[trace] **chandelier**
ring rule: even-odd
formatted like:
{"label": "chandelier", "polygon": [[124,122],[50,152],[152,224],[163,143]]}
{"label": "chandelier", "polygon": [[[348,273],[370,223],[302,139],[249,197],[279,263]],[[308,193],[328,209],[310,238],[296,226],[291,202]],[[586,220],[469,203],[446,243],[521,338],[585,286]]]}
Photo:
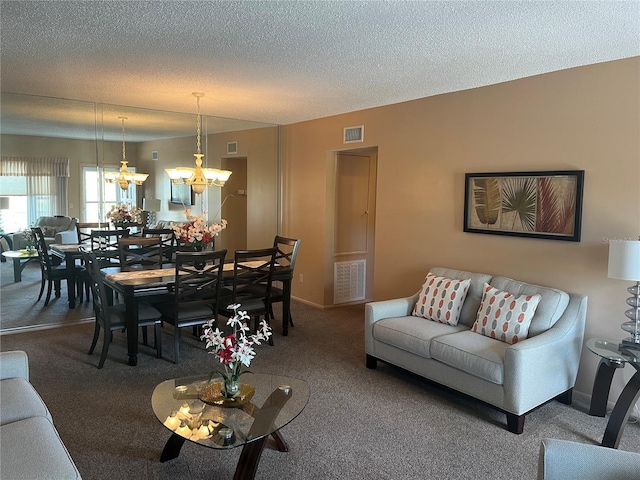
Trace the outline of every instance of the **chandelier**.
{"label": "chandelier", "polygon": [[119,172],[105,172],[104,174],[105,180],[109,183],[117,182],[122,190],[127,190],[130,184],[133,183],[136,185],[142,185],[147,178],[148,174],[137,173],[128,171],[127,168],[128,161],[126,159],[125,136],[124,122],[128,117],[118,117],[122,122],[122,153],[121,168]]}
{"label": "chandelier", "polygon": [[212,168],[202,168],[202,161],[204,154],[201,153],[201,131],[200,98],[205,95],[202,93],[193,93],[197,101],[197,153],[194,154],[196,167],[178,167],[165,170],[174,184],[182,183],[191,186],[195,194],[200,194],[204,192],[206,186],[214,186],[223,187],[225,183],[229,178],[232,172],[228,170],[223,170]]}

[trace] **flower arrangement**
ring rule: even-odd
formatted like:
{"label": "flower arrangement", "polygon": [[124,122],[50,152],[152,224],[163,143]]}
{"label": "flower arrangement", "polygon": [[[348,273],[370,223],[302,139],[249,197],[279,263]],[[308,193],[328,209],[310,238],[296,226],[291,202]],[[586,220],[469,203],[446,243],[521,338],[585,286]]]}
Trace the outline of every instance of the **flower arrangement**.
{"label": "flower arrangement", "polygon": [[213,237],[218,236],[221,231],[227,227],[227,220],[222,219],[220,223],[213,223],[208,226],[203,214],[196,216],[192,215],[190,209],[186,209],[184,212],[188,221],[182,224],[175,224],[171,221],[170,226],[173,230],[179,243],[184,244],[188,246],[203,247],[207,246],[213,239]]}
{"label": "flower arrangement", "polygon": [[239,311],[241,304],[231,304],[227,308],[235,312],[226,324],[231,327],[233,332],[225,336],[218,328],[214,328],[215,319],[211,319],[204,324],[201,339],[206,341],[206,348],[214,349],[208,353],[216,355],[219,361],[224,367],[224,371],[214,370],[210,373],[210,379],[217,374],[224,378],[224,388],[223,395],[228,398],[232,398],[238,391],[238,379],[245,373],[251,373],[247,370],[243,371],[242,366],[249,367],[251,361],[255,356],[254,345],[259,345],[272,335],[271,329],[265,320],[261,321],[259,330],[253,335],[247,335],[250,329],[246,322],[250,318],[245,311]]}
{"label": "flower arrangement", "polygon": [[128,207],[123,203],[119,203],[112,206],[106,217],[114,223],[129,223],[127,222],[140,223],[141,221],[141,209],[134,207]]}
{"label": "flower arrangement", "polygon": [[25,245],[27,250],[31,250],[36,247],[35,246],[35,237],[33,231],[29,229],[24,229],[22,232],[22,236],[25,241]]}

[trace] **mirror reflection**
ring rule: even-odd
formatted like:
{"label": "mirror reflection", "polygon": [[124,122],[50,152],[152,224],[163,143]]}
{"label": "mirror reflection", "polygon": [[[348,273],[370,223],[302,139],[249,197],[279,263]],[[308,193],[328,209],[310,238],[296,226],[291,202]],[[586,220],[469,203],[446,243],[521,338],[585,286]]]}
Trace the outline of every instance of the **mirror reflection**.
{"label": "mirror reflection", "polygon": [[[184,208],[190,208],[194,214],[204,213],[209,221],[227,220],[229,226],[216,240],[215,248],[232,250],[269,245],[277,231],[279,187],[278,156],[278,127],[272,124],[207,116],[200,117],[202,167],[232,171],[224,186],[207,186],[201,194],[195,194],[189,185],[173,185],[165,170],[180,167],[194,168],[197,149],[197,114],[195,101],[192,114],[18,94],[2,93],[1,114],[1,146],[0,195],[8,198],[10,214],[1,209],[0,226],[4,232],[18,231],[35,224],[40,217],[62,215],[84,222],[108,223],[107,214],[112,206],[119,203],[145,210],[144,218],[156,222],[184,222]],[[132,182],[123,189],[118,182],[105,182],[105,173],[118,175],[122,167],[123,147],[128,171],[149,174],[140,186]]]}

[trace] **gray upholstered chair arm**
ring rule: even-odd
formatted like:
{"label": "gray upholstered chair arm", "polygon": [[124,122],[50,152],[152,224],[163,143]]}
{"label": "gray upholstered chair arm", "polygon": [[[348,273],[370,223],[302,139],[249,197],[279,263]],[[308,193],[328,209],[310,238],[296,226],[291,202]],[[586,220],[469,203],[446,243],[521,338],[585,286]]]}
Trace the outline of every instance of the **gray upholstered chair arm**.
{"label": "gray upholstered chair arm", "polygon": [[565,480],[570,479],[593,480],[637,480],[640,476],[640,454],[595,445],[583,444],[564,440],[550,439],[543,439],[541,443],[538,464],[538,480]]}
{"label": "gray upholstered chair arm", "polygon": [[78,243],[77,232],[74,226],[74,230],[69,230],[63,231],[56,233],[54,243],[59,244],[74,244]]}
{"label": "gray upholstered chair arm", "polygon": [[508,400],[507,410],[520,414],[524,413],[534,406],[540,404],[543,398],[551,398],[571,388],[575,382],[581,354],[586,316],[587,296],[572,295],[565,312],[552,328],[542,333],[513,345],[506,350],[504,362],[505,375],[504,379],[505,391],[511,392],[512,398]]}
{"label": "gray upholstered chair arm", "polygon": [[29,379],[29,367],[27,354],[23,351],[9,351],[5,352],[0,352],[0,380],[12,378],[22,378],[28,381]]}

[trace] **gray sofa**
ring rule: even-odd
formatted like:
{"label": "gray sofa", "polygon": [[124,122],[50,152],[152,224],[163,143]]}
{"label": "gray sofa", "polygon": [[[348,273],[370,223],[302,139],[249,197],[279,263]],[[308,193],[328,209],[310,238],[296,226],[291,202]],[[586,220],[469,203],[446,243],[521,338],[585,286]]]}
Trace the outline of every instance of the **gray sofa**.
{"label": "gray sofa", "polygon": [[[522,433],[526,413],[554,398],[569,404],[577,373],[583,341],[588,297],[501,277],[442,268],[432,268],[431,274],[452,279],[471,279],[462,308],[458,324],[454,326],[411,315],[420,292],[410,297],[367,303],[365,311],[365,347],[367,368],[376,368],[378,360],[395,365],[487,403],[506,413],[508,429],[514,433]],[[541,298],[531,322],[528,337],[512,345],[472,331],[483,293],[485,283],[503,291],[515,294],[540,294]]]}
{"label": "gray sofa", "polygon": [[565,440],[551,439],[545,439],[541,442],[538,466],[538,480],[566,480],[570,479],[591,480],[640,480],[640,453],[617,450],[597,445],[583,444]]}
{"label": "gray sofa", "polygon": [[[33,226],[42,228],[47,247],[52,244],[73,244],[78,243],[78,239],[76,226],[77,220],[74,218],[66,216],[57,215],[57,216],[40,216]],[[12,248],[15,250],[24,249],[26,246],[26,242],[22,232],[17,232],[11,235],[12,241]]]}
{"label": "gray sofa", "polygon": [[80,479],[81,477],[73,461],[53,424],[51,415],[42,399],[29,382],[29,368],[27,354],[22,351],[0,352],[0,468],[2,478],[17,480],[22,479],[35,480],[40,479],[47,480]]}

